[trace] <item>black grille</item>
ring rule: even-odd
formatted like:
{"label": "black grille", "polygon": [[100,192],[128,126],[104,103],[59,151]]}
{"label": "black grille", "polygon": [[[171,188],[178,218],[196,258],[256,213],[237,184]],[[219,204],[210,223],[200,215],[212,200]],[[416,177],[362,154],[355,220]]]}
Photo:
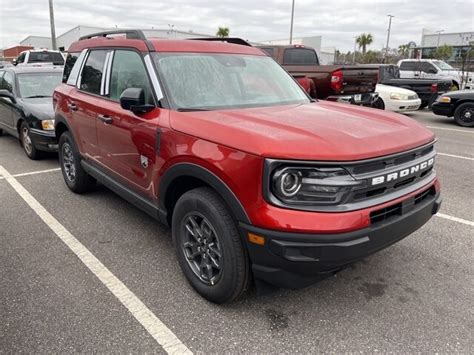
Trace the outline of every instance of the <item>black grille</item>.
{"label": "black grille", "polygon": [[422,202],[435,196],[436,195],[436,191],[434,186],[429,189],[415,196],[415,204],[418,204]]}
{"label": "black grille", "polygon": [[395,205],[394,205],[378,210],[371,212],[370,216],[371,222],[372,224],[382,222],[387,220],[395,216],[401,216],[402,214],[402,204],[400,203]]}

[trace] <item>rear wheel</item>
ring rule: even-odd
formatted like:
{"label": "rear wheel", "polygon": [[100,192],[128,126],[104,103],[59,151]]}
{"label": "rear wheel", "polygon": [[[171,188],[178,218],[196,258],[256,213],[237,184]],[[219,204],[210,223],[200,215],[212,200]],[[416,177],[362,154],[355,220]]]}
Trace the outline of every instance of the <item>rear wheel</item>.
{"label": "rear wheel", "polygon": [[190,191],[181,196],[176,205],[172,219],[172,229],[173,241],[180,266],[190,284],[201,296],[215,303],[231,302],[244,293],[248,287],[250,276],[250,263],[245,249],[241,241],[236,225],[222,199],[212,190],[208,188],[199,188]]}
{"label": "rear wheel", "polygon": [[42,157],[42,152],[36,149],[30,135],[30,129],[27,123],[24,121],[21,125],[20,130],[20,141],[25,153],[28,157],[29,158],[33,160],[36,160]]}
{"label": "rear wheel", "polygon": [[474,127],[474,103],[463,103],[457,107],[454,113],[454,118],[456,123],[461,126],[468,127]]}
{"label": "rear wheel", "polygon": [[70,190],[76,193],[82,193],[91,190],[95,185],[95,179],[90,176],[82,167],[80,163],[80,156],[73,140],[69,132],[65,132],[60,136],[59,143],[59,159],[62,172],[65,181]]}

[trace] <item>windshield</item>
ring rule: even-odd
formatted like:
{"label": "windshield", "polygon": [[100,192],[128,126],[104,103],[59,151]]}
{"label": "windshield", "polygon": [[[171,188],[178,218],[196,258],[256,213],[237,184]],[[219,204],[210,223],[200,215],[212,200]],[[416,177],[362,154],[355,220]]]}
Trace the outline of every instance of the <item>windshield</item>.
{"label": "windshield", "polygon": [[152,53],[172,104],[179,110],[188,110],[199,109],[204,110],[255,107],[306,103],[311,102],[298,84],[272,59],[266,56],[259,56],[232,54],[194,53]]}
{"label": "windshield", "polygon": [[457,70],[445,62],[441,61],[434,61],[434,64],[440,68],[442,70]]}
{"label": "windshield", "polygon": [[43,73],[32,73],[18,74],[19,94],[23,98],[46,97],[51,97],[56,86],[59,85],[62,79],[62,73],[58,72],[50,73],[52,72],[47,72]]}
{"label": "windshield", "polygon": [[28,63],[43,63],[47,62],[49,63],[53,63],[57,65],[64,65],[64,59],[62,55],[58,52],[53,52],[44,51],[40,52],[30,52],[28,60]]}

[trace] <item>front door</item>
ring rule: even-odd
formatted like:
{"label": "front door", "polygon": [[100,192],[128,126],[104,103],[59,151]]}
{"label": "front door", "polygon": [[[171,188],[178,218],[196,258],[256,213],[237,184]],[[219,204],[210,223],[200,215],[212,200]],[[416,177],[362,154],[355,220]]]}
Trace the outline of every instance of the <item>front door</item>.
{"label": "front door", "polygon": [[[10,133],[15,132],[14,122],[14,116],[15,104],[8,98],[0,97],[0,129],[4,129],[9,131]],[[14,74],[8,71],[3,71],[5,72],[0,72],[0,89],[8,91],[14,95],[15,90],[14,79]]]}

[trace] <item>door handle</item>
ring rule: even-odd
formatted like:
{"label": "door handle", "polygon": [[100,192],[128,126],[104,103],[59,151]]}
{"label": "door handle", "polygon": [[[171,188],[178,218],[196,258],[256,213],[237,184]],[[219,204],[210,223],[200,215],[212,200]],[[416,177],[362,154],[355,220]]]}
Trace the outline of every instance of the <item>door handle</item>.
{"label": "door handle", "polygon": [[100,120],[105,124],[111,124],[113,122],[113,118],[107,115],[98,114],[100,115],[97,116],[99,120]]}
{"label": "door handle", "polygon": [[71,111],[77,111],[78,109],[77,105],[74,103],[68,103],[67,106]]}

